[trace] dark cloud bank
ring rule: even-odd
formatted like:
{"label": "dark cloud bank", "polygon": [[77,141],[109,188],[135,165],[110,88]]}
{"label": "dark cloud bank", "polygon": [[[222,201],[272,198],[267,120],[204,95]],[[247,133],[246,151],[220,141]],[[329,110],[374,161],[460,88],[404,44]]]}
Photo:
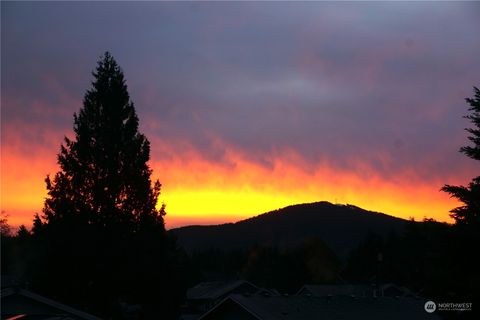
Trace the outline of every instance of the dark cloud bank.
{"label": "dark cloud bank", "polygon": [[[2,142],[8,144],[12,135],[23,135],[21,131],[9,132],[9,123],[42,131],[55,130],[67,134],[71,128],[72,114],[80,108],[83,94],[88,87],[96,59],[106,50],[111,51],[125,71],[131,95],[137,107],[145,134],[175,146],[186,141],[208,159],[222,163],[226,148],[233,148],[249,159],[267,167],[286,150],[294,150],[309,164],[326,161],[339,168],[354,170],[356,162],[363,162],[387,178],[411,168],[420,176],[430,179],[455,171],[473,175],[474,165],[455,151],[466,142],[464,128],[469,123],[461,117],[467,112],[463,98],[469,96],[473,85],[480,85],[480,41],[478,37],[480,3],[397,3],[159,3],[6,3],[2,3]],[[32,140],[38,144],[59,145],[59,141]],[[159,153],[152,156],[158,158],[172,156]]]}

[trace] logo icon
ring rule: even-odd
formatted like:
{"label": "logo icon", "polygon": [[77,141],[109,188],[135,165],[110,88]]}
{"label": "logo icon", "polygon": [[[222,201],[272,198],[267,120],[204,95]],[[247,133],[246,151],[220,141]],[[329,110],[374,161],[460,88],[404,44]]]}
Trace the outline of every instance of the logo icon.
{"label": "logo icon", "polygon": [[431,301],[427,301],[424,306],[426,312],[431,313],[432,313],[436,310],[436,306],[435,302]]}

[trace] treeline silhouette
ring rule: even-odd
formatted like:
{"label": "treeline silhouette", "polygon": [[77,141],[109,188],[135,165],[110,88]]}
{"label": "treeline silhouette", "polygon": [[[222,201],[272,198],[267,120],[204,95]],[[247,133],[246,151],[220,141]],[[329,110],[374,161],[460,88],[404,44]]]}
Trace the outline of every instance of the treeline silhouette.
{"label": "treeline silhouette", "polygon": [[288,247],[268,246],[254,246],[249,248],[232,250],[210,249],[195,252],[191,256],[191,264],[195,272],[196,282],[218,280],[245,279],[261,287],[275,289],[284,293],[293,293],[306,283],[336,283],[341,266],[340,261],[332,250],[325,245],[319,238],[311,238],[297,245]]}
{"label": "treeline silhouette", "polygon": [[[42,214],[35,215],[31,232],[23,226],[12,236],[6,220],[2,217],[1,265],[3,274],[15,276],[30,289],[104,318],[119,319],[177,319],[187,288],[203,280],[244,278],[258,285],[293,294],[305,283],[380,283],[393,282],[411,288],[423,296],[444,301],[476,302],[480,285],[478,250],[480,236],[480,177],[474,178],[467,187],[446,185],[443,189],[461,201],[463,205],[453,210],[454,225],[427,220],[419,222],[400,220],[401,227],[389,228],[389,232],[379,232],[374,228],[369,232],[358,233],[358,224],[367,221],[362,214],[343,220],[336,236],[350,241],[347,247],[341,243],[333,244],[326,231],[315,236],[307,232],[301,237],[302,230],[311,230],[311,220],[302,221],[303,225],[279,242],[247,241],[237,248],[197,248],[186,253],[176,240],[175,233],[167,233],[164,226],[165,206],[156,207],[161,185],[150,178],[152,172],[148,165],[150,146],[145,136],[138,132],[139,121],[129,95],[122,71],[108,51],[101,58],[93,74],[92,88],[87,91],[79,114],[74,115],[74,139],[66,138],[58,156],[60,171],[52,178],[46,177],[47,195]],[[460,149],[475,161],[480,159],[480,91],[475,87],[475,97],[467,100],[473,113],[468,117],[477,128],[469,130],[474,146]],[[272,225],[274,219],[290,217],[281,223],[285,229],[292,217],[301,221],[305,216],[291,208],[288,214],[267,215],[261,218]],[[338,214],[353,207],[331,206]],[[261,234],[276,233],[267,227],[255,231]],[[333,225],[326,215],[320,223],[324,223],[327,229]],[[381,216],[397,224],[399,219]],[[252,226],[251,219],[241,226]],[[351,249],[346,256],[342,248]],[[247,231],[236,236],[247,236]]]}
{"label": "treeline silhouette", "polygon": [[213,248],[196,251],[191,254],[191,261],[197,281],[224,280],[242,278],[264,287],[277,289],[285,293],[296,293],[305,283],[318,284],[331,284],[352,283],[376,285],[389,282],[407,287],[425,297],[438,298],[450,301],[470,301],[479,296],[476,287],[479,283],[477,256],[478,234],[469,232],[460,227],[427,219],[421,222],[409,221],[401,231],[392,231],[385,235],[369,232],[350,253],[346,259],[340,259],[320,238],[311,238],[296,246],[285,247],[275,246],[254,246],[249,248],[225,250]]}
{"label": "treeline silhouette", "polygon": [[[176,248],[174,240],[169,240],[171,247],[166,250],[162,248],[157,252],[170,252],[168,257],[162,256],[164,263],[161,267],[157,279],[135,273],[131,264],[135,261],[148,275],[151,261],[142,262],[134,259],[139,256],[131,251],[129,261],[118,261],[110,254],[101,259],[93,256],[85,257],[86,261],[105,261],[112,264],[119,263],[122,267],[112,266],[111,272],[125,272],[98,282],[102,283],[103,288],[94,282],[103,272],[89,269],[75,273],[78,279],[65,282],[52,282],[51,277],[38,272],[38,264],[32,263],[37,255],[42,255],[38,250],[37,237],[23,229],[14,237],[4,237],[2,243],[2,272],[18,275],[30,281],[41,279],[36,285],[36,289],[47,288],[50,295],[93,312],[109,307],[98,314],[109,315],[117,311],[116,317],[121,318],[120,311],[113,301],[107,301],[106,297],[119,296],[122,301],[142,305],[147,315],[160,314],[165,318],[167,310],[157,304],[163,299],[171,303],[174,296],[177,309],[182,302],[186,289],[202,281],[244,279],[263,287],[277,290],[282,293],[294,294],[305,284],[366,284],[374,286],[389,283],[405,286],[421,296],[438,301],[478,301],[478,287],[480,280],[478,269],[478,233],[465,230],[462,226],[440,223],[433,220],[425,220],[421,222],[410,221],[400,232],[395,231],[382,235],[371,232],[353,249],[346,259],[340,259],[320,238],[309,238],[297,245],[288,247],[256,245],[248,248],[227,250],[217,249],[206,249],[186,255],[181,249]],[[62,279],[72,276],[73,271],[63,271]],[[48,264],[57,272],[61,272],[50,264],[58,263],[58,259]],[[111,244],[110,250],[119,250],[119,246]],[[173,284],[176,291],[171,291],[167,284]],[[147,308],[149,301],[156,312]],[[112,278],[121,279],[116,283],[112,283]],[[157,288],[151,281],[161,284]],[[71,253],[61,255],[67,258]],[[104,305],[100,309],[97,304]]]}

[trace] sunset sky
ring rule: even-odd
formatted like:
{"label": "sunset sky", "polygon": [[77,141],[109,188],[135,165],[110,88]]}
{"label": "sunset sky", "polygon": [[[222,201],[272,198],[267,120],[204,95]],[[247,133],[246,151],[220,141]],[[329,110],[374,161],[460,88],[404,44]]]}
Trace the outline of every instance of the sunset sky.
{"label": "sunset sky", "polygon": [[163,184],[161,199],[167,206],[166,227],[234,221],[291,204],[324,200],[343,204],[347,203],[405,218],[429,217],[449,222],[448,211],[459,204],[438,190],[445,184],[465,184],[479,172],[478,163],[459,153],[458,149],[467,143],[467,106],[463,98],[472,96],[472,86],[480,86],[480,3],[472,2],[235,2],[142,2],[75,2],[7,2],[1,1],[1,209],[6,212],[12,225],[31,224],[33,214],[41,211],[46,193],[44,178],[57,171],[56,156],[65,135],[72,138],[73,114],[81,108],[83,95],[90,85],[96,62],[105,51],[110,51],[124,71],[130,94],[140,119],[140,130],[150,139],[153,176]]}

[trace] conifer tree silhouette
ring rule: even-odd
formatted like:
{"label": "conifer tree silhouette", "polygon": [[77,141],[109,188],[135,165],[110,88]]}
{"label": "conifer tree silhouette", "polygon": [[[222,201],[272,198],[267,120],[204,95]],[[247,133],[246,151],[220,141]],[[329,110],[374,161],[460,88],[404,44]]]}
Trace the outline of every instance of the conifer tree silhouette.
{"label": "conifer tree silhouette", "polygon": [[158,180],[152,185],[150,178],[152,172],[147,163],[149,159],[150,145],[145,136],[138,132],[139,121],[134,106],[130,99],[122,70],[107,51],[93,73],[94,79],[91,89],[86,92],[80,113],[74,115],[74,124],[75,140],[66,139],[57,158],[61,169],[55,176],[53,180],[47,177],[46,181],[48,193],[44,209],[44,216],[47,222],[53,222],[59,219],[67,219],[71,216],[90,224],[98,224],[104,226],[125,224],[134,231],[146,223],[163,227],[164,208],[156,209],[157,201],[160,191],[160,184]]}
{"label": "conifer tree silhouette", "polygon": [[[480,176],[476,176],[467,186],[460,186],[444,185],[441,190],[450,193],[451,197],[457,198],[459,200],[464,204],[451,210],[451,215],[455,220],[457,224],[463,224],[473,226],[479,229],[480,225]],[[471,134],[468,138],[473,144],[473,146],[465,146],[460,148],[460,152],[475,160],[480,161],[480,90],[476,87],[474,87],[474,97],[465,99],[468,104],[470,105],[469,110],[471,114],[464,117],[471,121],[474,126],[473,128],[466,128],[465,130]]]}
{"label": "conifer tree silhouette", "polygon": [[66,138],[58,155],[59,170],[52,179],[47,175],[46,182],[48,194],[44,204],[43,214],[35,216],[32,235],[34,242],[31,257],[30,277],[34,288],[73,305],[87,307],[89,311],[108,318],[122,318],[121,306],[130,305],[139,306],[136,317],[150,318],[161,317],[167,319],[176,314],[183,289],[180,284],[181,268],[177,263],[176,257],[179,251],[174,241],[167,236],[164,225],[165,207],[157,205],[161,185],[158,180],[151,182],[152,171],[149,166],[150,144],[146,137],[139,132],[139,120],[128,92],[123,72],[112,56],[107,51],[100,60],[93,74],[92,88],[86,92],[80,112],[74,115],[74,139]]}

